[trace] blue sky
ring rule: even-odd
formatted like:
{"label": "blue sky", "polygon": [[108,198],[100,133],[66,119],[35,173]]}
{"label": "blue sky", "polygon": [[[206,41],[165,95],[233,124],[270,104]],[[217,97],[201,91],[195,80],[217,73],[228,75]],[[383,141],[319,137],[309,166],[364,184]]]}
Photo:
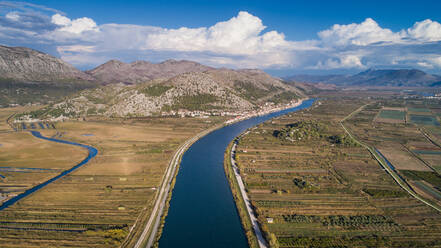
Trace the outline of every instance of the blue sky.
{"label": "blue sky", "polygon": [[157,62],[167,59],[187,59],[218,67],[222,66],[236,68],[250,67],[263,69],[281,75],[296,73],[352,73],[371,68],[416,68],[435,73],[441,72],[441,1],[257,1],[120,1],[47,0],[43,1],[13,2],[0,1],[0,44],[35,48],[61,58],[83,69],[91,68],[110,59],[119,59],[123,61],[146,60]]}

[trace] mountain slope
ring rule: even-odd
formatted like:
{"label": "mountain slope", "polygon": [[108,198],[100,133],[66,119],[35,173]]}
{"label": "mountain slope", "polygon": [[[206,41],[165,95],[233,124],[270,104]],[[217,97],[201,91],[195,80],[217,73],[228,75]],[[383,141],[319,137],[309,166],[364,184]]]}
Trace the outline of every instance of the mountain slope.
{"label": "mountain slope", "polygon": [[138,61],[131,63],[125,63],[115,60],[111,60],[103,64],[86,72],[104,84],[115,83],[133,83],[131,84],[141,83],[160,78],[170,78],[177,75],[188,72],[200,72],[209,70],[213,68],[199,64],[195,62],[182,60],[180,61],[172,60],[168,60],[161,63],[155,64],[145,61]]}
{"label": "mountain slope", "polygon": [[21,47],[12,47],[0,46],[0,77],[4,80],[8,80],[24,82],[50,82],[72,80],[94,81],[93,77],[77,69],[71,65],[59,59],[44,53],[32,49]]}
{"label": "mountain slope", "polygon": [[307,75],[297,75],[285,78],[290,81],[333,84],[347,86],[382,86],[405,87],[426,87],[437,86],[437,82],[441,81],[441,76],[428,74],[422,71],[414,69],[398,69],[382,70],[371,69],[351,76],[347,75],[325,75],[321,76]]}
{"label": "mountain slope", "polygon": [[58,101],[64,97],[81,90],[97,86],[94,78],[87,74],[78,70],[60,59],[54,57],[32,49],[20,47],[12,47],[0,46],[0,107],[4,107],[18,104],[23,105],[31,103],[39,103],[43,104]]}
{"label": "mountain slope", "polygon": [[45,113],[42,118],[57,117],[61,115],[72,117],[92,115],[115,116],[152,116],[161,114],[170,115],[185,111],[204,111],[208,113],[217,114],[227,111],[249,111],[260,107],[267,103],[271,104],[287,103],[304,95],[297,88],[289,86],[261,71],[255,70],[243,70],[239,71],[223,69],[214,69],[209,71],[184,73],[168,79],[159,79],[135,85],[112,84],[89,90],[82,91],[74,97],[48,107],[39,113]]}

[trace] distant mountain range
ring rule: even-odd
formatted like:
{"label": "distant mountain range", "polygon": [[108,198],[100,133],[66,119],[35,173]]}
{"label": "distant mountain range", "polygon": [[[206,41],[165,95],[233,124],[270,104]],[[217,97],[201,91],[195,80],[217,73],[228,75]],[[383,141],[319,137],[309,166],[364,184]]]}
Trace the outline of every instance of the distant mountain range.
{"label": "distant mountain range", "polygon": [[284,78],[285,80],[309,83],[319,83],[334,84],[340,86],[362,86],[360,87],[372,86],[376,87],[380,86],[397,87],[433,87],[441,85],[441,76],[428,74],[420,70],[412,69],[390,69],[386,70],[378,69],[370,69],[354,75],[296,75]]}

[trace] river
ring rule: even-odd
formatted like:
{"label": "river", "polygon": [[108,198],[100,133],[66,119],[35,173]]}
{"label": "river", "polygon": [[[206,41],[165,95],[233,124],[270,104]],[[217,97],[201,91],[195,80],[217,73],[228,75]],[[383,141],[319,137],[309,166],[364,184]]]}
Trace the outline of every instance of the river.
{"label": "river", "polygon": [[159,248],[176,247],[232,247],[237,248],[248,247],[247,239],[242,228],[230,187],[223,168],[224,153],[228,145],[234,138],[247,129],[275,117],[310,107],[315,99],[310,99],[303,102],[300,106],[245,120],[214,131],[200,139],[196,142],[184,153],[173,191],[169,209],[162,235],[159,242]]}
{"label": "river", "polygon": [[36,131],[31,131],[31,133],[34,137],[49,141],[82,147],[88,149],[88,156],[78,164],[71,168],[62,172],[56,176],[33,187],[18,195],[11,198],[4,202],[0,207],[0,211],[7,208],[15,203],[20,200],[38,190],[43,188],[53,182],[61,178],[77,169],[90,161],[94,157],[97,155],[98,151],[96,148],[87,145],[81,144],[74,142],[63,140],[42,136],[40,132]]}

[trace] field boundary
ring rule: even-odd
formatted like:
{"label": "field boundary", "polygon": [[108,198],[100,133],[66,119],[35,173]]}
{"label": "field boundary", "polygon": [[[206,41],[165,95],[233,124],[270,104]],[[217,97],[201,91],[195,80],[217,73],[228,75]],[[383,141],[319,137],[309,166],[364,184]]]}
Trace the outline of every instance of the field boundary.
{"label": "field boundary", "polygon": [[371,103],[368,103],[355,110],[340,121],[340,124],[345,131],[354,141],[368,150],[374,157],[378,161],[381,166],[399,185],[402,188],[415,198],[430,207],[431,207],[441,213],[441,208],[436,205],[431,203],[420,196],[413,190],[410,187],[397,173],[388,166],[386,160],[380,155],[376,149],[362,142],[355,138],[355,137],[343,123],[345,121],[361,111]]}

